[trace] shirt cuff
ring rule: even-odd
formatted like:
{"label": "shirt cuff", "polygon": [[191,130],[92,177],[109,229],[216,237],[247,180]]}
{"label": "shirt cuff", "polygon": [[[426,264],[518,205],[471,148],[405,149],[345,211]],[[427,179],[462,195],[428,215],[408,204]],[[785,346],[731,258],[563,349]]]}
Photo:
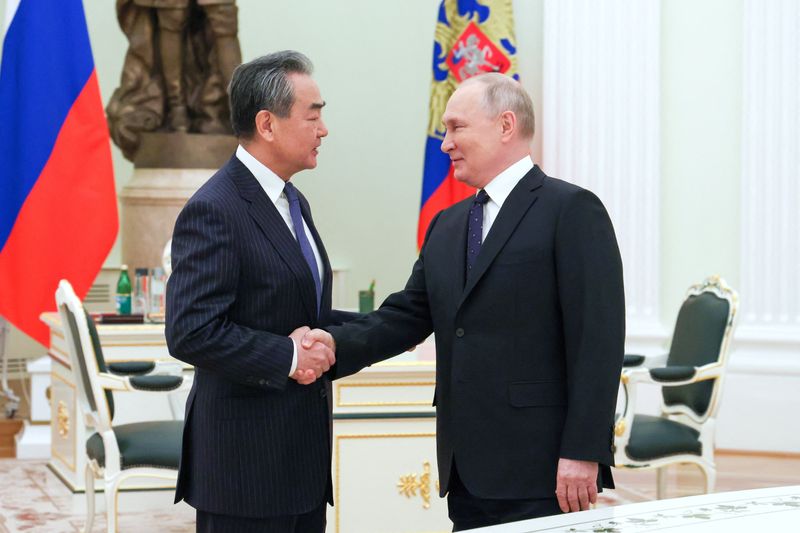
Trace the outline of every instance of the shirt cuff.
{"label": "shirt cuff", "polygon": [[297,368],[298,362],[297,348],[295,343],[293,339],[289,339],[292,340],[293,347],[293,351],[292,362],[289,374],[290,377],[294,374]]}

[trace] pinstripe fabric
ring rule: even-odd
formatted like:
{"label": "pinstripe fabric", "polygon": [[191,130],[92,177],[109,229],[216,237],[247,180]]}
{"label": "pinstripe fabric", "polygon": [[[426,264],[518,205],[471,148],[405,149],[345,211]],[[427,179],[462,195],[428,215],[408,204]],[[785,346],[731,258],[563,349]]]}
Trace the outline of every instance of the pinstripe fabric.
{"label": "pinstripe fabric", "polygon": [[332,503],[330,471],[330,383],[326,377],[305,388],[289,378],[293,343],[286,336],[299,326],[322,326],[350,319],[352,315],[331,310],[331,270],[325,249],[315,228],[306,199],[300,194],[302,212],[316,242],[325,267],[320,315],[317,321],[315,285],[296,240],[256,179],[235,156],[190,198],[176,221],[172,249],[173,272],[167,286],[167,342],[172,355],[195,366],[196,377],[187,402],[182,457],[176,495],[198,509],[212,513],[249,517],[261,517],[307,513],[326,499]]}

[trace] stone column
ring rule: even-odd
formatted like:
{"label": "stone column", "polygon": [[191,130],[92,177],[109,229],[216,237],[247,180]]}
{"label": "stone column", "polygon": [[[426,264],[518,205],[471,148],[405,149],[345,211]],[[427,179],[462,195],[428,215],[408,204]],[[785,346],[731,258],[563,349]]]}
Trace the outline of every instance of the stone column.
{"label": "stone column", "polygon": [[234,136],[176,133],[145,133],[134,159],[134,172],[132,178],[120,194],[122,235],[122,262],[128,265],[131,271],[135,268],[160,266],[164,246],[171,237],[177,215],[191,195],[225,163],[235,152],[237,142]]}

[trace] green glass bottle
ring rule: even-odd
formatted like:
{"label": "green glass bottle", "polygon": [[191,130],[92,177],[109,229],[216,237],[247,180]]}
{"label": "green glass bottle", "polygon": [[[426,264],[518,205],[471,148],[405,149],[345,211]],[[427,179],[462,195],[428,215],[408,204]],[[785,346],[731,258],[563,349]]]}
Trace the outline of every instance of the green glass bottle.
{"label": "green glass bottle", "polygon": [[127,265],[121,265],[121,270],[117,285],[116,294],[116,303],[117,313],[121,315],[127,315],[131,314],[131,298],[132,288]]}

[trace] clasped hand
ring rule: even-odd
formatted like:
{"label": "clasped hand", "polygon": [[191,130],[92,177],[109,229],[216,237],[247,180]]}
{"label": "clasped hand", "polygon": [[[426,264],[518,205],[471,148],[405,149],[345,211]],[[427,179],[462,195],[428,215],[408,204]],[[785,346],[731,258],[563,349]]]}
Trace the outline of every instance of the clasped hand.
{"label": "clasped hand", "polygon": [[301,384],[307,385],[312,383],[335,364],[335,343],[332,336],[328,332],[318,329],[311,330],[307,325],[297,329],[288,336],[293,339],[297,352],[297,369],[291,377]]}

